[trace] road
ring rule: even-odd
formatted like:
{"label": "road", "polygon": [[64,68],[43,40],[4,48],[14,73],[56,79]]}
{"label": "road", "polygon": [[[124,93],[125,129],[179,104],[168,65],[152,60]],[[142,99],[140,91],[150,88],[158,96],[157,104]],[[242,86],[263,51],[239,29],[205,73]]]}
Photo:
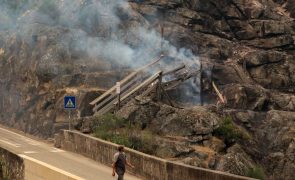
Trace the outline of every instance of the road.
{"label": "road", "polygon": [[[62,150],[56,148],[51,144],[46,143],[38,140],[33,139],[7,129],[1,126],[0,129],[0,146],[15,153],[29,157],[35,160],[40,161],[54,167],[71,174],[87,180],[115,180],[116,178],[112,177],[111,174],[112,171],[110,167],[105,166],[83,156]],[[136,180],[140,178],[138,178],[128,174],[126,174],[125,179],[128,180]]]}

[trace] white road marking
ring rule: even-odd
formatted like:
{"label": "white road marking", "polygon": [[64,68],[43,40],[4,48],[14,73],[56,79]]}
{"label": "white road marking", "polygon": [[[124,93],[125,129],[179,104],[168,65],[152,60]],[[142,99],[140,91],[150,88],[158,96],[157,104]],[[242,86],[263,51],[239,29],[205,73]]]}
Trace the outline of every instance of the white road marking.
{"label": "white road marking", "polygon": [[40,143],[34,140],[23,137],[20,137],[29,144],[35,146],[41,145],[40,144]]}
{"label": "white road marking", "polygon": [[65,152],[65,151],[60,149],[54,148],[52,148],[54,149],[49,152],[53,152],[56,153],[61,152]]}
{"label": "white road marking", "polygon": [[33,151],[25,151],[24,154],[35,154],[39,152]]}
{"label": "white road marking", "polygon": [[40,144],[41,143],[33,142],[29,142],[28,140],[28,144],[35,146],[39,146]]}
{"label": "white road marking", "polygon": [[82,180],[86,180],[82,178],[70,173],[58,168],[46,163],[33,158],[25,155],[23,154],[19,154],[17,155],[23,158],[23,159],[27,159],[29,161],[34,162],[40,165],[48,168],[52,170],[63,174],[69,177],[69,179]]}
{"label": "white road marking", "polygon": [[26,137],[22,135],[18,134],[14,132],[0,127],[0,130],[3,131],[4,131],[19,137],[23,140],[27,142],[28,142],[28,144],[36,146],[41,144],[39,142],[32,139]]}
{"label": "white road marking", "polygon": [[39,146],[41,144],[35,143],[27,143],[33,146]]}
{"label": "white road marking", "polygon": [[0,139],[0,142],[2,142],[15,147],[17,148],[22,146],[19,144],[10,142],[6,140]]}

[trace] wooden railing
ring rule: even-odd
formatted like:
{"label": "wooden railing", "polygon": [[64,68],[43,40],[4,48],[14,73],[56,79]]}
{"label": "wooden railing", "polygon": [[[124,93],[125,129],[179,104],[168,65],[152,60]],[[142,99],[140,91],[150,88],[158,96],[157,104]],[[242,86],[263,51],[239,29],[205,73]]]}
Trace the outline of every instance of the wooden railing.
{"label": "wooden railing", "polygon": [[[184,64],[166,72],[159,71],[151,75],[149,68],[158,63],[163,57],[163,55],[156,60],[132,73],[119,82],[120,86],[120,93],[116,92],[117,85],[113,86],[113,87],[90,103],[93,107],[94,105],[93,111],[97,116],[102,115],[113,110],[117,107],[118,110],[121,105],[127,102],[131,98],[139,94],[142,96],[146,96],[152,92],[154,92],[158,99],[160,99],[162,94],[166,97],[172,106],[175,105],[167,93],[166,90],[173,88],[194,75],[185,69],[186,67]],[[166,80],[165,76],[169,76],[169,81]],[[184,69],[186,71],[180,71]]]}
{"label": "wooden railing", "polygon": [[[132,73],[119,82],[120,86],[120,94],[117,94],[116,91],[117,86],[116,85],[111,88],[103,94],[94,100],[90,103],[93,107],[94,105],[93,112],[97,115],[101,115],[109,111],[115,107],[118,104],[119,100],[118,96],[120,95],[120,101],[123,102],[123,101],[128,99],[131,95],[145,87],[142,82],[147,83],[146,79],[150,81],[148,69],[149,68],[157,63],[165,56],[161,55],[160,57],[143,67]],[[156,77],[152,75],[153,79]],[[150,84],[146,84],[144,85],[148,85]]]}

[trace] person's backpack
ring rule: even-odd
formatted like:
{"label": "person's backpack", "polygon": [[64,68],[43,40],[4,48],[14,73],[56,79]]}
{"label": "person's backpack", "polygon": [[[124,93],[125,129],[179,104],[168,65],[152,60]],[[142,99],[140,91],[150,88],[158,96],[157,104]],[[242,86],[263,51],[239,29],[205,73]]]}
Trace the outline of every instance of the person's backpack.
{"label": "person's backpack", "polygon": [[119,169],[125,172],[126,166],[126,155],[123,153],[119,153],[117,160],[115,163],[116,170],[117,169]]}

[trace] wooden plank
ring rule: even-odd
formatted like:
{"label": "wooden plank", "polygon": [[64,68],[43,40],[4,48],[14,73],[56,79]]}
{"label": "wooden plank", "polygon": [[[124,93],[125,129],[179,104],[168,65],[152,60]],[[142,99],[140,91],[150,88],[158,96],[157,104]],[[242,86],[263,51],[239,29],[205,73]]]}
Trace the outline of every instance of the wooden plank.
{"label": "wooden plank", "polygon": [[213,87],[216,92],[222,103],[225,103],[225,100],[223,96],[218,89],[213,80],[212,83]]}
{"label": "wooden plank", "polygon": [[175,105],[172,100],[171,98],[164,88],[161,86],[161,89],[163,93],[167,98],[169,102],[172,107],[175,107]]}
{"label": "wooden plank", "polygon": [[[122,80],[122,81],[119,82],[122,84],[123,84],[127,82],[134,77],[139,73],[151,66],[155,64],[161,60],[164,56],[165,55],[162,55],[154,61],[149,64],[148,64],[134,72],[133,72]],[[102,95],[97,98],[90,103],[90,105],[93,105],[97,104],[97,103],[105,98],[114,91],[115,91],[116,87],[116,85],[115,85]]]}
{"label": "wooden plank", "polygon": [[[117,104],[118,100],[119,99],[113,98],[113,100],[104,106],[98,111],[94,114],[99,115],[101,115],[109,111]],[[137,84],[136,84],[130,88],[129,88],[121,95],[124,96],[130,92],[131,91],[139,85]],[[123,102],[122,98],[121,101],[122,102]]]}
{"label": "wooden plank", "polygon": [[150,63],[139,69],[138,70],[138,71],[142,71],[153,65],[157,63],[166,56],[162,55],[159,55],[161,56],[159,57],[154,61],[153,61]]}
{"label": "wooden plank", "polygon": [[[102,100],[114,91],[116,90],[116,85],[115,85],[102,95],[100,96],[89,104],[94,105],[96,104],[100,101]],[[122,84],[126,83],[127,82],[131,79],[135,77],[136,76],[138,72],[132,72],[131,74],[126,77],[121,81],[119,82]]]}
{"label": "wooden plank", "polygon": [[177,79],[167,82],[163,83],[163,87],[166,91],[167,90],[171,89],[177,86],[185,80],[182,79]]}
{"label": "wooden plank", "polygon": [[[157,73],[146,80],[141,84],[134,89],[126,95],[120,99],[123,101],[124,100],[137,91],[144,87],[149,85],[156,80],[157,80],[157,79],[162,72],[163,71],[161,71],[157,72]],[[116,102],[115,105],[117,104]]]}
{"label": "wooden plank", "polygon": [[[105,105],[111,100],[117,97],[117,95],[118,94],[114,93],[112,95],[105,99],[100,103],[96,105],[93,109],[94,113],[95,112],[99,109],[104,105]],[[124,93],[126,89],[130,87],[130,85],[137,83],[135,82],[141,77],[137,77],[139,78],[136,78],[132,80],[126,84],[121,88],[121,93]]]}
{"label": "wooden plank", "polygon": [[169,71],[163,73],[163,76],[167,75],[172,74],[180,70],[185,68],[186,67],[184,64],[176,68]]}
{"label": "wooden plank", "polygon": [[94,114],[97,116],[98,115],[102,115],[110,111],[114,106],[114,105],[110,103],[106,106],[105,106]]}
{"label": "wooden plank", "polygon": [[140,95],[143,97],[146,96],[152,92],[154,90],[156,90],[154,89],[158,86],[156,85],[150,87]]}
{"label": "wooden plank", "polygon": [[95,112],[103,106],[105,105],[117,96],[118,95],[114,93],[111,95],[102,102],[98,104],[93,108],[93,112]]}

